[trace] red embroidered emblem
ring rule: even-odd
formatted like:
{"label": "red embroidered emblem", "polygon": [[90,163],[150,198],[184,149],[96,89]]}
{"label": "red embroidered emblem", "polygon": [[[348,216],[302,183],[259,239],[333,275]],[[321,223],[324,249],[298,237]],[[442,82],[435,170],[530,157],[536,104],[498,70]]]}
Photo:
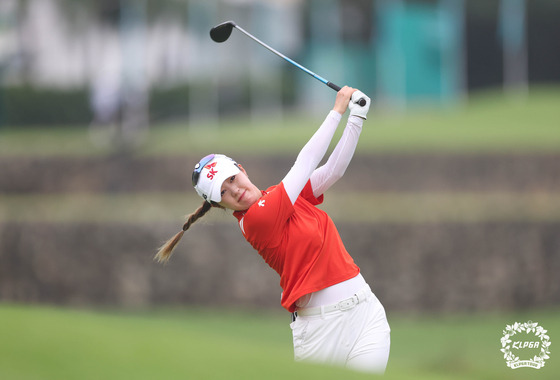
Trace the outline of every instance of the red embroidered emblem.
{"label": "red embroidered emblem", "polygon": [[209,174],[208,172],[207,177],[208,178],[211,180],[213,180],[214,176],[219,172],[216,170],[214,170],[215,167],[217,163],[215,162],[211,164],[205,166],[205,168],[209,170]]}

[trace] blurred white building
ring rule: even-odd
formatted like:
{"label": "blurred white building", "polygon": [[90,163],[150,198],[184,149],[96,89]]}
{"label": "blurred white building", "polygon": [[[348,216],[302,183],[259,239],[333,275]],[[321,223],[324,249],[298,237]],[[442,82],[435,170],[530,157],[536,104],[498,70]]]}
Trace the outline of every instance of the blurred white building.
{"label": "blurred white building", "polygon": [[291,91],[296,104],[307,110],[321,110],[334,99],[332,91],[234,30],[228,42],[217,44],[209,38],[210,27],[227,20],[233,20],[276,49],[334,83],[358,87],[376,100],[375,104],[407,105],[410,101],[453,102],[465,92],[464,11],[465,0],[439,0],[432,2],[415,2],[404,0],[267,0],[0,0],[0,78],[4,85],[26,84],[60,88],[87,87],[92,89],[92,105],[108,109],[118,100],[146,105],[149,89],[189,86],[188,107],[190,116],[194,118],[216,115],[228,107],[237,109],[236,99],[247,98],[256,121],[264,114],[274,117],[282,117],[286,93]]}
{"label": "blurred white building", "polygon": [[[17,0],[2,0],[0,9],[0,50],[0,60],[3,64],[3,83],[14,85],[26,83],[38,86],[65,88],[89,86],[93,91],[92,103],[108,108],[116,94],[143,91],[153,86],[170,87],[185,83],[193,84],[192,109],[203,114],[215,112],[216,94],[209,88],[219,83],[227,87],[243,87],[242,81],[250,80],[253,108],[266,108],[269,100],[278,113],[280,107],[282,82],[277,72],[284,62],[263,49],[235,34],[227,43],[218,45],[208,37],[211,26],[231,18],[286,54],[294,53],[300,48],[301,34],[298,17],[302,1],[260,1],[174,0],[162,1],[154,8],[156,2],[145,0],[125,0],[108,2],[52,0],[29,0],[24,3]],[[259,91],[262,83],[269,83],[265,91]]]}

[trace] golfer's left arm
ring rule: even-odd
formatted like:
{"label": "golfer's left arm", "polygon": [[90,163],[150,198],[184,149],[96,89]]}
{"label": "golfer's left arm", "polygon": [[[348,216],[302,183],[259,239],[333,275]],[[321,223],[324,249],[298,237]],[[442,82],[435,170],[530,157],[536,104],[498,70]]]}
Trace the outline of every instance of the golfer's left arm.
{"label": "golfer's left arm", "polygon": [[342,115],[346,110],[351,99],[352,94],[355,90],[346,86],[337,93],[334,107],[329,113],[323,123],[301,150],[294,164],[282,181],[287,194],[294,205],[302,190],[326,153],[339,123]]}

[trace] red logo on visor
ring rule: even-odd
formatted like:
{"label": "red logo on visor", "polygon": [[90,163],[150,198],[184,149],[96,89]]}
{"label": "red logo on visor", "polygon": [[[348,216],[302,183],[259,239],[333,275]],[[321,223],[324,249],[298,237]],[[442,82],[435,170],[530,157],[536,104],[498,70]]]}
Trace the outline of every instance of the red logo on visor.
{"label": "red logo on visor", "polygon": [[209,170],[209,174],[208,172],[207,177],[208,178],[211,180],[213,180],[214,176],[219,172],[216,170],[214,170],[215,167],[217,163],[215,162],[211,164],[205,166],[205,168]]}

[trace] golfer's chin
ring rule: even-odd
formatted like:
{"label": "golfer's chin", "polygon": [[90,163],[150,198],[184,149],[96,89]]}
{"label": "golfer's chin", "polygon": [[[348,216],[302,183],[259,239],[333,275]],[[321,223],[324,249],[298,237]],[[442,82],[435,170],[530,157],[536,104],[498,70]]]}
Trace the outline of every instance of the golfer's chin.
{"label": "golfer's chin", "polygon": [[255,203],[255,201],[252,201],[252,202],[247,199],[243,199],[240,201],[224,201],[220,202],[220,205],[228,209],[235,211],[243,211],[248,209],[251,205]]}
{"label": "golfer's chin", "polygon": [[236,207],[236,211],[243,211],[248,209],[259,200],[260,196],[261,196],[260,192],[257,194],[247,191],[247,193],[237,202]]}

